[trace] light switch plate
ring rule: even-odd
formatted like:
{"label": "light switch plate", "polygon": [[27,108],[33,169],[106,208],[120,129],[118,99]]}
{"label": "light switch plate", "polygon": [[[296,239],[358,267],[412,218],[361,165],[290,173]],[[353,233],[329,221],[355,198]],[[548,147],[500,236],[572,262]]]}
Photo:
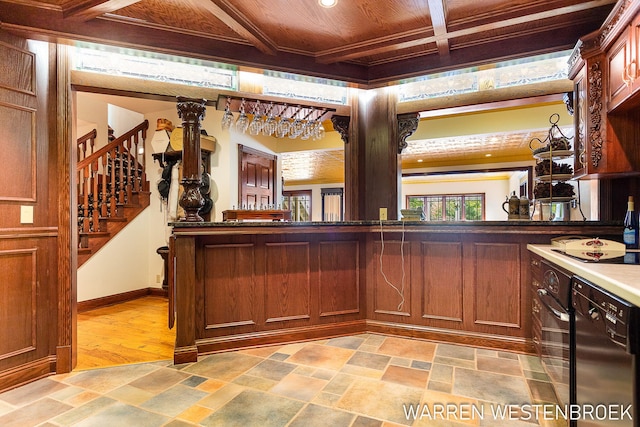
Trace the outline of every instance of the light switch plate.
{"label": "light switch plate", "polygon": [[382,207],[380,208],[379,209],[379,216],[380,220],[387,220],[387,208]]}
{"label": "light switch plate", "polygon": [[20,216],[20,223],[23,224],[33,224],[33,206],[23,205],[22,207],[21,205]]}

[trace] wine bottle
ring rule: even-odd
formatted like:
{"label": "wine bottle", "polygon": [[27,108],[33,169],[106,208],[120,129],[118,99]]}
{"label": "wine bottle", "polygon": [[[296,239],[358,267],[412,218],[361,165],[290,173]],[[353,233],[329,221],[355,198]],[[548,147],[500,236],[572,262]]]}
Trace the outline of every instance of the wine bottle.
{"label": "wine bottle", "polygon": [[628,200],[628,204],[627,211],[625,216],[624,223],[623,241],[625,244],[627,249],[638,249],[639,229],[639,221],[638,214],[635,212],[633,196],[629,196]]}

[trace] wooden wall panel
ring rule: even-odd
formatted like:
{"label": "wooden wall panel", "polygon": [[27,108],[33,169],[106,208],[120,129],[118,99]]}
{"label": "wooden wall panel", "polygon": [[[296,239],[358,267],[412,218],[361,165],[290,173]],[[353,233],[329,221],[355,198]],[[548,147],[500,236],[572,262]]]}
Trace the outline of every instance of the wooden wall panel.
{"label": "wooden wall panel", "polygon": [[[3,166],[0,170],[0,182],[11,183],[3,188],[0,195],[0,200],[13,201],[36,201],[36,159],[35,110],[26,107],[0,102],[0,134],[15,146],[10,150],[3,150]],[[16,126],[16,123],[24,123],[28,126]]]}
{"label": "wooden wall panel", "polygon": [[422,290],[422,317],[428,319],[446,320],[459,323],[463,321],[463,281],[462,258],[462,244],[458,242],[422,242],[421,246],[422,274],[415,286]]}
{"label": "wooden wall panel", "polygon": [[[71,186],[69,182],[69,162],[58,164],[60,150],[67,150],[71,140],[60,137],[58,131],[62,112],[58,110],[58,73],[65,73],[64,67],[57,68],[57,46],[40,41],[27,40],[0,30],[0,112],[0,157],[3,161],[0,173],[0,189],[0,313],[0,323],[3,333],[0,343],[0,391],[53,372],[68,372],[71,368],[71,348],[70,301],[60,299],[70,295],[72,278],[69,274],[59,274],[61,265],[69,266],[69,252],[62,254],[58,248],[73,249],[70,241],[61,239],[59,232],[68,237],[73,218],[68,215],[71,204],[68,199]],[[65,346],[66,351],[58,352],[58,344]],[[62,194],[58,193],[63,184],[67,191]],[[32,214],[22,215],[30,210]]]}
{"label": "wooden wall panel", "polygon": [[37,286],[36,257],[37,249],[32,249],[0,251],[0,281],[3,285],[0,289],[0,324],[6,336],[0,342],[0,360],[19,354],[35,350],[36,344],[37,299]]}
{"label": "wooden wall panel", "polygon": [[359,297],[360,291],[359,262],[360,254],[358,241],[319,242],[319,302],[320,316],[338,315],[352,313],[357,313],[361,310]]}
{"label": "wooden wall panel", "polygon": [[254,244],[229,244],[227,245],[204,245],[204,287],[205,319],[206,329],[211,329],[252,325],[257,324],[256,284],[256,279],[254,270],[255,262]]}
{"label": "wooden wall panel", "polygon": [[0,57],[4,59],[0,64],[0,87],[30,95],[36,95],[36,72],[35,68],[36,58],[34,53],[0,41]]}
{"label": "wooden wall panel", "polygon": [[394,240],[385,240],[383,245],[379,242],[375,242],[372,262],[374,266],[374,301],[373,309],[375,313],[406,317],[410,315],[411,300],[410,295],[410,247],[408,243],[404,242],[404,251],[401,250],[401,242]]}
{"label": "wooden wall panel", "polygon": [[473,279],[474,285],[474,323],[478,324],[519,328],[521,324],[521,286],[520,245],[516,243],[473,243],[475,272]]}
{"label": "wooden wall panel", "polygon": [[265,289],[265,316],[266,323],[306,319],[310,319],[311,315],[310,298],[310,255],[309,242],[286,242],[282,243],[265,243],[266,282]]}

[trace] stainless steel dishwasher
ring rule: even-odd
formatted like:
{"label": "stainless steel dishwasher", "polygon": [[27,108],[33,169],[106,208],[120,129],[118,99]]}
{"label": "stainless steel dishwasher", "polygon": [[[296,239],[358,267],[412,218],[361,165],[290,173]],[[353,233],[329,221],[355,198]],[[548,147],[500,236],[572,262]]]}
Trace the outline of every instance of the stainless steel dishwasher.
{"label": "stainless steel dishwasher", "polygon": [[638,361],[638,308],[593,284],[574,276],[572,288],[572,302],[575,312],[575,402],[577,426],[639,426],[638,395],[637,391]]}

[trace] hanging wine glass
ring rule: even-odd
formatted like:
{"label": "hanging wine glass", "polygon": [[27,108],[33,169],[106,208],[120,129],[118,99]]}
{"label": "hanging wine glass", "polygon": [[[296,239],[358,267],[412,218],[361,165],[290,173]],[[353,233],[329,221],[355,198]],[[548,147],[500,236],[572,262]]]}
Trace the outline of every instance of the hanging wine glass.
{"label": "hanging wine glass", "polygon": [[254,106],[253,113],[253,118],[249,126],[249,133],[254,136],[259,134],[262,128],[263,124],[262,120],[264,116],[259,112],[260,106],[260,100],[258,100]]}
{"label": "hanging wine glass", "polygon": [[314,128],[313,133],[313,140],[318,140],[322,139],[325,135],[325,129],[321,121],[318,120]]}
{"label": "hanging wine glass", "polygon": [[231,126],[233,123],[234,119],[233,115],[230,110],[231,98],[227,96],[226,101],[225,110],[222,118],[221,125],[222,129],[224,130],[228,130]]}
{"label": "hanging wine glass", "polygon": [[298,137],[301,133],[303,129],[304,124],[303,119],[304,121],[304,118],[300,119],[302,118],[297,117],[297,112],[296,115],[295,119],[291,124],[289,131],[288,137],[291,139],[294,139]]}
{"label": "hanging wine glass", "polygon": [[244,133],[246,132],[249,125],[249,119],[245,111],[245,99],[242,99],[240,107],[240,114],[236,122],[236,130],[241,132]]}
{"label": "hanging wine glass", "polygon": [[262,131],[263,135],[268,136],[272,135],[276,129],[276,119],[273,114],[274,103],[271,102],[267,112],[267,117],[262,127]]}
{"label": "hanging wine glass", "polygon": [[301,108],[299,107],[290,118],[283,117],[283,114],[287,109],[286,105],[282,112],[281,111],[281,116],[279,121],[276,127],[276,133],[275,131],[277,137],[282,138],[286,136],[289,132],[291,128],[291,122],[293,118],[297,115]]}

